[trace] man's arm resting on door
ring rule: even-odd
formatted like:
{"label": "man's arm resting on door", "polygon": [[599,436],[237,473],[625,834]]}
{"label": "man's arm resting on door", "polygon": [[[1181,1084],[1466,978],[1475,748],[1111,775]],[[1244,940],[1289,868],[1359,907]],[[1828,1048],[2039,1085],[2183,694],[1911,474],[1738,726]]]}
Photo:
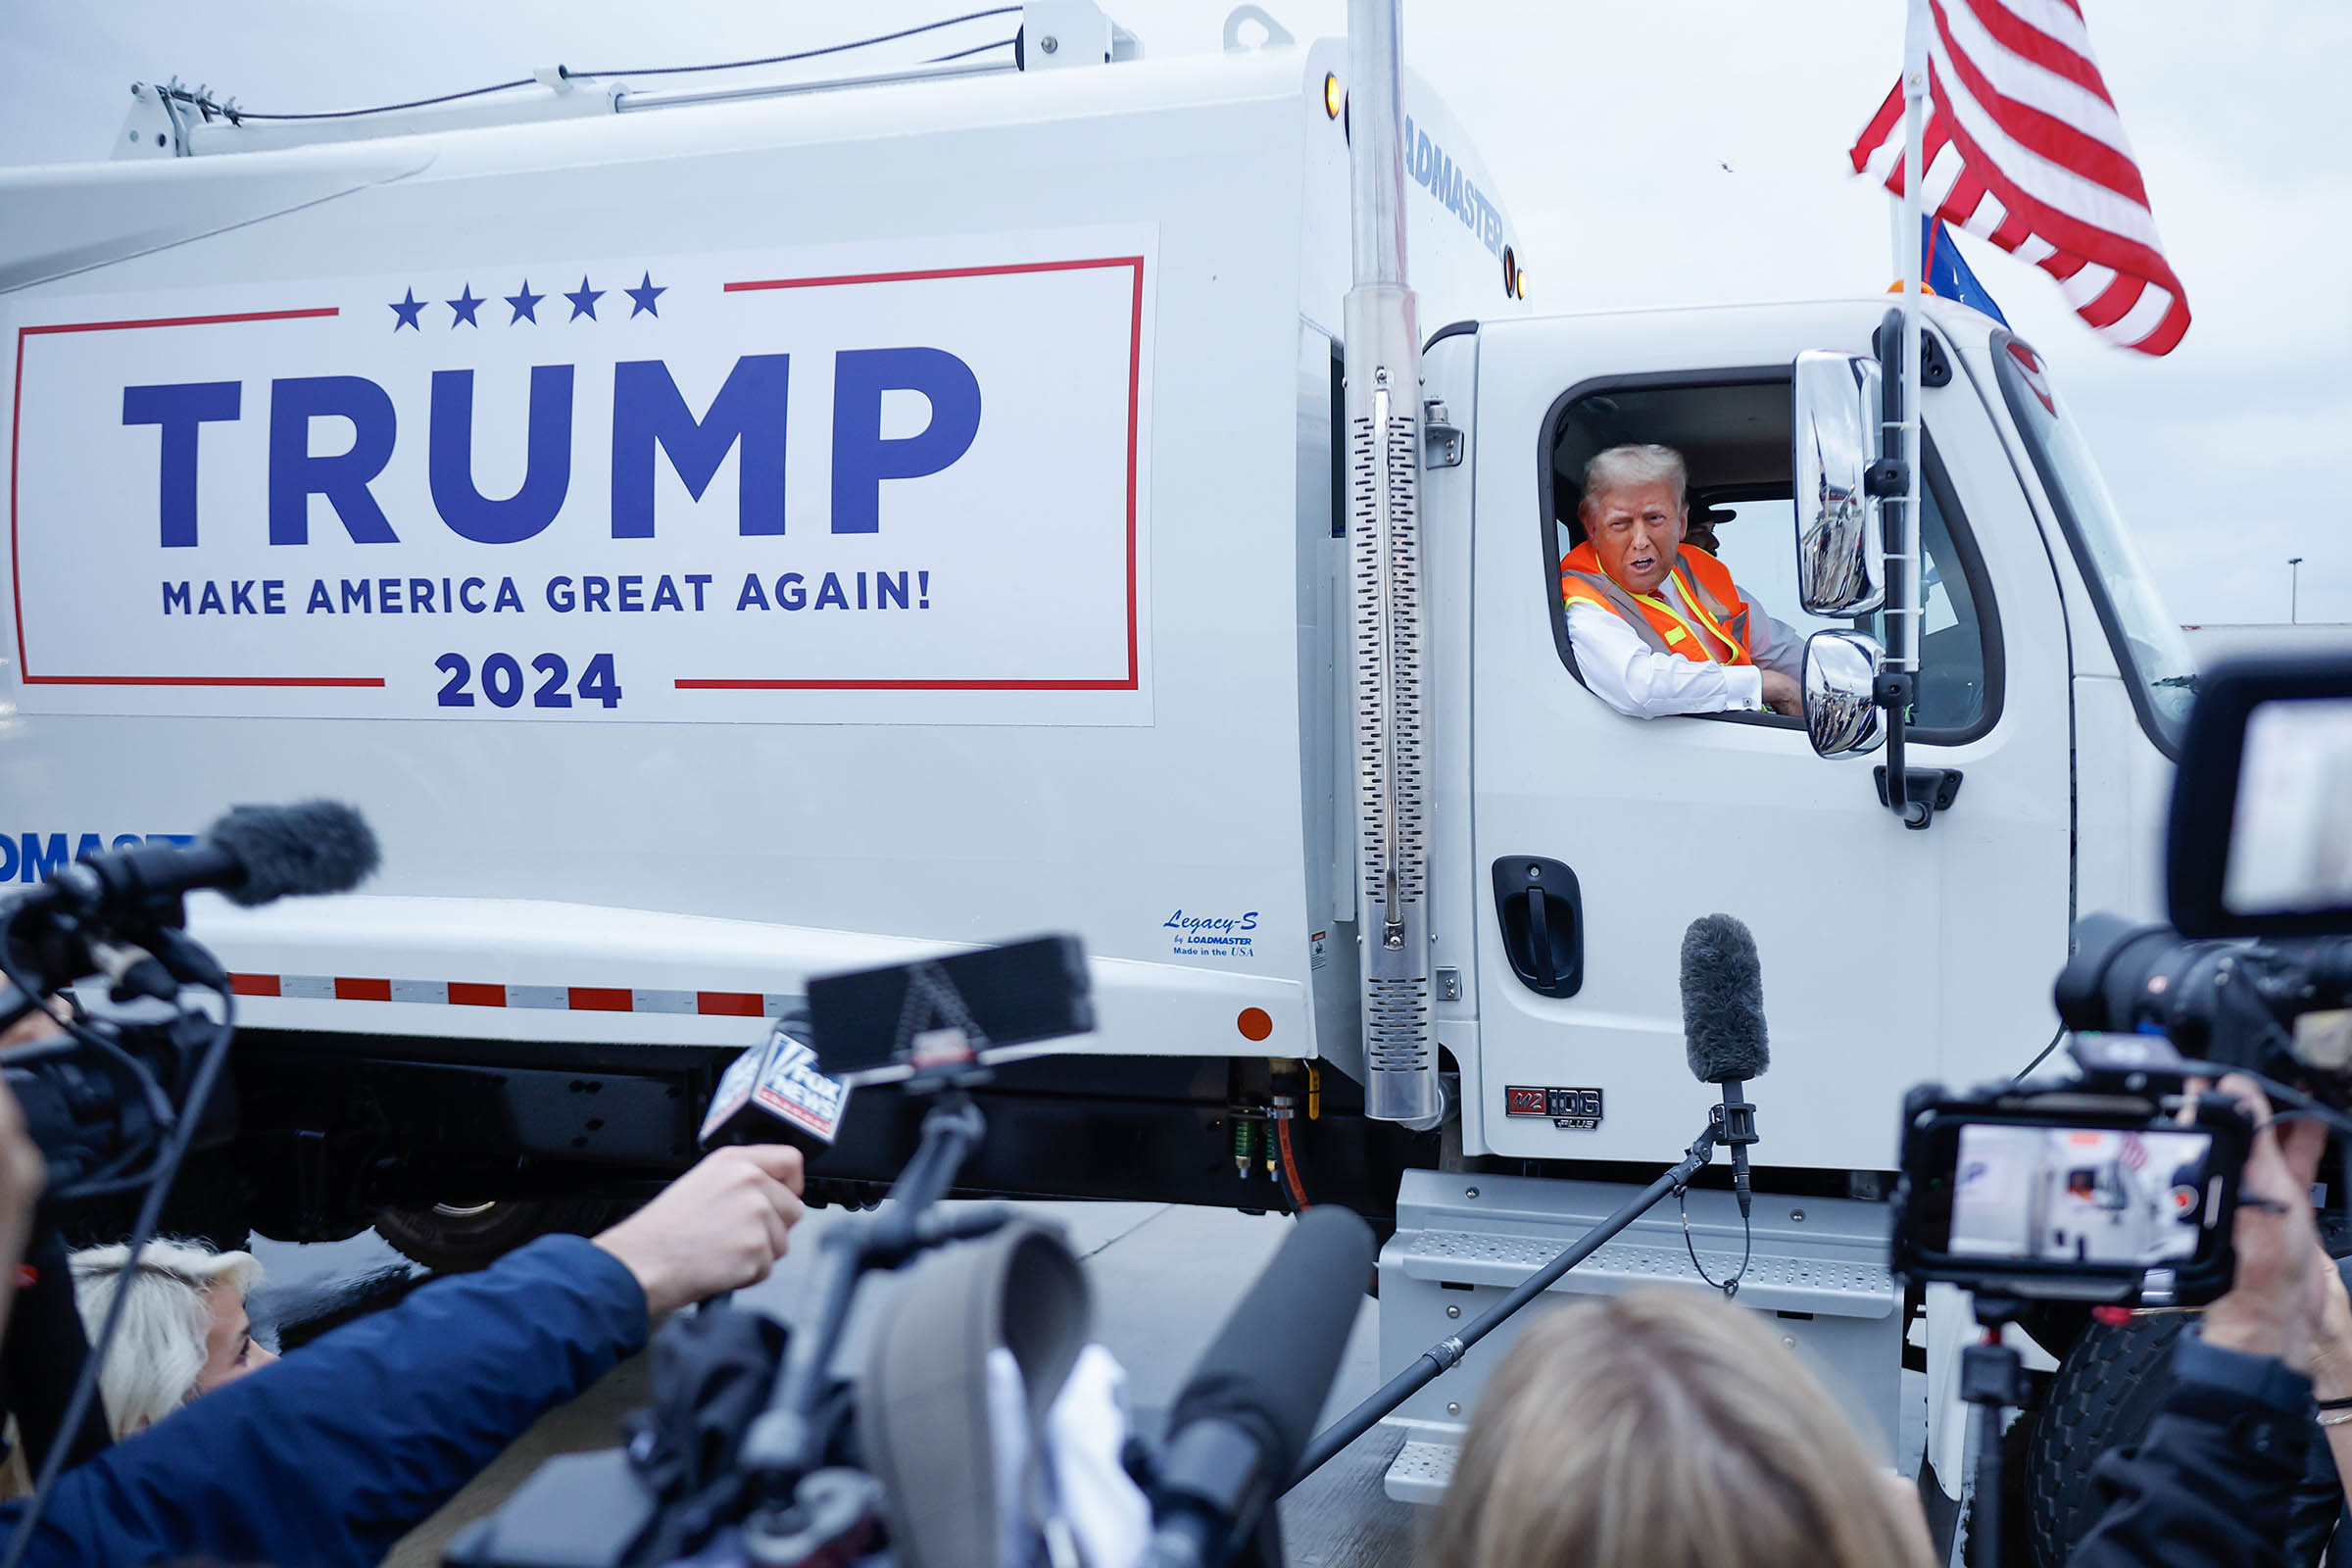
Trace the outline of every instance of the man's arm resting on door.
{"label": "man's arm resting on door", "polygon": [[1620,617],[1599,606],[1579,602],[1568,607],[1567,622],[1579,672],[1588,688],[1620,712],[1636,718],[1762,709],[1762,672],[1754,666],[1727,666],[1650,651]]}

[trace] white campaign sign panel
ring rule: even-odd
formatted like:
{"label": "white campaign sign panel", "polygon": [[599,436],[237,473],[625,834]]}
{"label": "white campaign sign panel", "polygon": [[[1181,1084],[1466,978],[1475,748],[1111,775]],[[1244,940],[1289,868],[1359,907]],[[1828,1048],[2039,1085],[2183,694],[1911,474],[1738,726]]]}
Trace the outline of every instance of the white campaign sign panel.
{"label": "white campaign sign panel", "polygon": [[13,365],[9,597],[20,704],[29,711],[598,721],[1147,723],[1152,231],[1131,227],[991,235],[931,247],[582,260],[170,294],[40,298],[4,319]]}

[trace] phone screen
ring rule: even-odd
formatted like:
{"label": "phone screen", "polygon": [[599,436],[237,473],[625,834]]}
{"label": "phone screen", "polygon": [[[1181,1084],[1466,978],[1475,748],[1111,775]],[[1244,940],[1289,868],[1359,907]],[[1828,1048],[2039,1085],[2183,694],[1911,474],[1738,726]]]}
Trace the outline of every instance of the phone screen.
{"label": "phone screen", "polygon": [[2147,1268],[2181,1263],[2195,1257],[2223,1194],[2224,1173],[2210,1168],[2213,1141],[2210,1132],[1976,1122],[1959,1125],[1950,1195],[1948,1255],[1973,1260]]}

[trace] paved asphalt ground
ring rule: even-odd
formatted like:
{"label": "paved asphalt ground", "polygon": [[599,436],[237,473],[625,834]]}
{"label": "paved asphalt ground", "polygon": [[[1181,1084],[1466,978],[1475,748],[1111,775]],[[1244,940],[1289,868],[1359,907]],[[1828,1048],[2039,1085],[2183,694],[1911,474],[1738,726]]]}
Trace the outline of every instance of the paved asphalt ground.
{"label": "paved asphalt ground", "polygon": [[[1087,1264],[1095,1290],[1096,1335],[1125,1366],[1139,1425],[1152,1431],[1225,1315],[1285,1235],[1286,1219],[1172,1205],[1069,1202],[1017,1205],[1059,1223]],[[1346,1564],[1380,1568],[1410,1563],[1420,1511],[1387,1499],[1380,1483],[1397,1440],[1375,1430],[1284,1501],[1286,1544],[1294,1568]],[[388,1559],[390,1568],[427,1568],[455,1529],[491,1509],[548,1455],[616,1443],[620,1417],[647,1399],[646,1357],[626,1362],[577,1400],[549,1414],[438,1515],[413,1534]],[[314,1247],[256,1242],[272,1286],[309,1285],[357,1276],[401,1261],[386,1243],[370,1233],[347,1242]],[[804,1307],[814,1235],[840,1211],[817,1209],[795,1235],[795,1249],[769,1281],[736,1298],[796,1323]],[[1365,1298],[1324,1419],[1336,1417],[1377,1387],[1377,1304]]]}
{"label": "paved asphalt ground", "polygon": [[[1096,1336],[1126,1367],[1138,1427],[1154,1433],[1196,1360],[1284,1236],[1287,1219],[1173,1205],[1061,1202],[1015,1205],[1060,1224],[1088,1267],[1095,1291]],[[1410,1563],[1426,1514],[1386,1498],[1381,1480],[1399,1440],[1375,1429],[1283,1501],[1286,1551],[1295,1568],[1390,1568]],[[388,1560],[391,1568],[425,1568],[438,1562],[440,1545],[463,1524],[490,1510],[550,1454],[612,1445],[624,1413],[648,1402],[646,1357],[627,1361],[574,1402],[551,1412],[443,1510],[406,1540]],[[255,1243],[273,1286],[315,1285],[354,1278],[403,1261],[372,1232],[347,1242],[316,1246]],[[841,1211],[816,1209],[796,1233],[794,1250],[769,1281],[736,1298],[797,1323],[805,1307],[815,1235]],[[1322,1420],[1333,1420],[1377,1388],[1377,1301],[1365,1298]],[[1925,1398],[1924,1378],[1906,1373],[1906,1397]],[[1916,1451],[1902,1455],[1906,1473],[1916,1469]]]}

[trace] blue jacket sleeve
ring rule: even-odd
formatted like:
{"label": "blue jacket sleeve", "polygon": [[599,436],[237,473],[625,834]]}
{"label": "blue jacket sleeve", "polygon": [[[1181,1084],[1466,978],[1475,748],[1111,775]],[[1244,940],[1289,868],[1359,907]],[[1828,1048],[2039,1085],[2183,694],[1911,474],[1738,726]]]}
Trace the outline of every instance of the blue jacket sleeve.
{"label": "blue jacket sleeve", "polygon": [[2201,1347],[2191,1332],[2176,1354],[2174,1383],[2136,1447],[2104,1454],[2093,1469],[2093,1484],[2106,1508],[2067,1560],[2070,1568],[2258,1568],[2283,1564],[2292,1494],[2303,1477],[2311,1429],[2310,1383],[2274,1360]]}
{"label": "blue jacket sleeve", "polygon": [[[647,1341],[648,1319],[641,1288],[620,1261],[581,1237],[543,1237],[483,1272],[435,1281],[393,1308],[342,1329],[203,1399],[62,1477],[25,1563],[132,1565],[199,1558],[298,1568],[358,1568],[372,1563],[471,1478],[546,1409],[576,1395]],[[0,1535],[14,1528],[18,1508],[0,1509]]]}

